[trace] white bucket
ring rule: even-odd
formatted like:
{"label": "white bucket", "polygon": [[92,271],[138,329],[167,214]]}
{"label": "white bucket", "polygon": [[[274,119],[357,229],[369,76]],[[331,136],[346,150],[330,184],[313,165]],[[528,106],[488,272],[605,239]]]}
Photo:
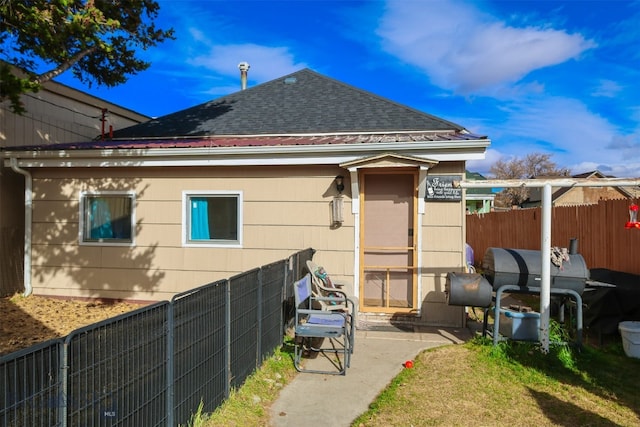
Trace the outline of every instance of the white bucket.
{"label": "white bucket", "polygon": [[619,330],[621,334],[624,351],[627,357],[640,358],[640,321],[624,321],[619,323]]}

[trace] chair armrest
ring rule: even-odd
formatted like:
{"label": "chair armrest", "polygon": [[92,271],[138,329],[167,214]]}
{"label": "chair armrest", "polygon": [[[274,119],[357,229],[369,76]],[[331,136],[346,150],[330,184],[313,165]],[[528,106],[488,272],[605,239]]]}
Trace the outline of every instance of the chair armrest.
{"label": "chair armrest", "polygon": [[323,296],[313,295],[312,300],[322,301],[327,302],[335,302],[342,303],[349,299],[345,292],[341,290],[333,288],[322,288],[322,290],[332,295]]}
{"label": "chair armrest", "polygon": [[332,282],[335,287],[342,288],[350,284],[348,283],[350,282],[340,281],[336,281],[332,280]]}
{"label": "chair armrest", "polygon": [[334,303],[338,305],[343,304],[353,313],[355,309],[355,304],[353,300],[347,296],[344,292],[339,290],[331,289],[331,293],[339,295],[335,296],[328,296],[324,297],[320,296],[315,296],[315,295],[311,297],[312,300],[321,301],[329,304]]}

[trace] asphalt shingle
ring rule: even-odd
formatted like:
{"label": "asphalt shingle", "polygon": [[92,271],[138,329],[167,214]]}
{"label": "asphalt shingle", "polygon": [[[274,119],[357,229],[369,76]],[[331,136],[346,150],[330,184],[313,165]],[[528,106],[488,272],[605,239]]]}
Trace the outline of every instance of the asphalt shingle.
{"label": "asphalt shingle", "polygon": [[304,69],[291,74],[202,104],[114,132],[114,138],[161,138],[191,136],[237,135],[271,135],[370,132],[445,131],[462,131],[463,127],[335,80],[308,69]]}

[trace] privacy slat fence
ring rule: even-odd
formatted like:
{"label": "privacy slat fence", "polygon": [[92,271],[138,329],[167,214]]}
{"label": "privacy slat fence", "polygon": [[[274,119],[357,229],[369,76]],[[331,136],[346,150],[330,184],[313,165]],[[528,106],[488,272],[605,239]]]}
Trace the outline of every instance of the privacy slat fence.
{"label": "privacy slat fence", "polygon": [[289,320],[288,299],[293,282],[302,275],[306,261],[313,258],[314,249],[307,249],[280,261],[176,295],[171,300],[157,303],[74,331],[65,338],[50,341],[0,357],[0,426],[174,426],[187,423],[202,401],[204,412],[212,412],[228,397],[231,390],[242,385],[246,379],[283,341],[285,325]]}
{"label": "privacy slat fence", "polygon": [[[606,200],[593,205],[552,207],[551,246],[568,247],[571,238],[578,238],[578,251],[583,257],[589,268],[603,268],[635,274],[640,274],[640,262],[638,262],[638,250],[640,250],[640,229],[626,229],[625,225],[629,218],[629,200]],[[483,214],[466,215],[467,243],[474,249],[476,264],[480,263],[488,247],[498,247],[540,250],[541,234],[541,208],[533,208]]]}

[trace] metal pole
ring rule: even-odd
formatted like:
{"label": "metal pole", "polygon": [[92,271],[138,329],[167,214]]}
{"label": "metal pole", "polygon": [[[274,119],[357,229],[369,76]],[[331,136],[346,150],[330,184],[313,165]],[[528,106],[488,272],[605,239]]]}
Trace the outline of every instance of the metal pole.
{"label": "metal pole", "polygon": [[549,353],[549,333],[550,311],[550,293],[551,285],[550,280],[551,232],[551,214],[552,210],[551,203],[551,184],[548,183],[543,186],[542,203],[541,232],[541,278],[540,301],[540,337],[541,349],[543,353]]}
{"label": "metal pole", "polygon": [[61,368],[60,366],[61,387],[59,399],[57,403],[60,407],[59,418],[60,426],[67,427],[68,423],[68,410],[69,396],[68,389],[69,361],[69,337],[67,337],[61,347]]}
{"label": "metal pole", "polygon": [[226,290],[225,295],[225,353],[224,351],[226,365],[225,374],[225,399],[229,398],[231,390],[231,380],[232,376],[231,367],[231,297],[230,280],[226,280],[225,283]]}
{"label": "metal pole", "polygon": [[167,383],[167,394],[166,398],[167,412],[167,427],[171,427],[175,425],[175,373],[174,369],[175,355],[174,343],[175,333],[175,298],[172,298],[167,307],[167,336],[166,357],[167,363],[166,367]]}

